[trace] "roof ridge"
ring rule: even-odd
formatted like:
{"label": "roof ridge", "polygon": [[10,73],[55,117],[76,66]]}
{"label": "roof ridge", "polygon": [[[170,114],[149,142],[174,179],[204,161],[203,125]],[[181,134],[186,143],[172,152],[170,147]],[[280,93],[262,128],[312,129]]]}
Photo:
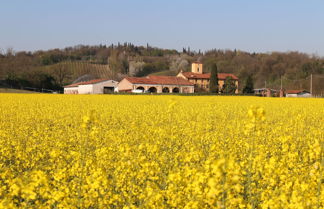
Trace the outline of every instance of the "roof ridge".
{"label": "roof ridge", "polygon": [[80,85],[83,85],[94,84],[104,81],[112,80],[107,78],[101,78],[99,79],[94,79],[87,81],[85,81],[74,83],[63,87],[76,87]]}
{"label": "roof ridge", "polygon": [[152,75],[154,76],[140,77],[128,77],[124,79],[126,79],[132,83],[143,84],[148,83],[146,84],[159,85],[193,85],[192,83],[185,79],[174,76],[160,76]]}

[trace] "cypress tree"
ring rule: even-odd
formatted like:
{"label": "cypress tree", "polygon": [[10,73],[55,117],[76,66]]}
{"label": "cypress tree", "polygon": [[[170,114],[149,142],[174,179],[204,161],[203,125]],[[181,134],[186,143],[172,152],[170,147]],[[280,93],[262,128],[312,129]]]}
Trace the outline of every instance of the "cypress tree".
{"label": "cypress tree", "polygon": [[211,68],[211,73],[209,87],[209,92],[212,93],[218,93],[219,88],[218,85],[218,74],[217,65],[218,64],[214,63]]}
{"label": "cypress tree", "polygon": [[254,87],[253,80],[251,75],[249,75],[246,80],[245,86],[243,90],[243,93],[247,94],[254,93]]}

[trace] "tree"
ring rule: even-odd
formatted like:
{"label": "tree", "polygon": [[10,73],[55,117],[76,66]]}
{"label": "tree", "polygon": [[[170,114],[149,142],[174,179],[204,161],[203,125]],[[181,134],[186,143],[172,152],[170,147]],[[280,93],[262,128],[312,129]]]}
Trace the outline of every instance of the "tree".
{"label": "tree", "polygon": [[118,74],[116,73],[120,72],[121,66],[121,64],[118,58],[118,53],[117,51],[113,51],[110,56],[109,58],[108,56],[108,63],[109,67],[114,74]]}
{"label": "tree", "polygon": [[168,65],[168,63],[160,62],[157,62],[153,63],[148,63],[144,64],[144,65],[141,71],[138,71],[136,74],[137,77],[147,76],[147,75],[167,69]]}
{"label": "tree", "polygon": [[213,65],[212,63],[211,69],[211,73],[209,87],[209,92],[212,93],[218,93],[219,88],[218,81],[218,74],[217,65],[215,62]]}
{"label": "tree", "polygon": [[254,85],[253,80],[251,75],[249,75],[246,80],[244,90],[243,88],[243,93],[247,94],[254,93]]}
{"label": "tree", "polygon": [[127,59],[127,58],[124,57],[121,62],[122,62],[121,65],[122,63],[121,73],[124,74],[129,74],[129,63]]}
{"label": "tree", "polygon": [[156,65],[155,65],[151,63],[146,63],[148,64],[144,64],[143,69],[140,71],[136,73],[136,76],[140,77],[148,75],[157,71],[158,71]]}
{"label": "tree", "polygon": [[222,93],[227,94],[234,94],[237,88],[235,84],[235,81],[229,76],[227,77],[226,78],[222,89]]}
{"label": "tree", "polygon": [[54,68],[52,74],[52,75],[56,82],[60,87],[63,87],[64,83],[65,82],[72,77],[72,73],[70,69],[67,68],[66,64],[57,64]]}

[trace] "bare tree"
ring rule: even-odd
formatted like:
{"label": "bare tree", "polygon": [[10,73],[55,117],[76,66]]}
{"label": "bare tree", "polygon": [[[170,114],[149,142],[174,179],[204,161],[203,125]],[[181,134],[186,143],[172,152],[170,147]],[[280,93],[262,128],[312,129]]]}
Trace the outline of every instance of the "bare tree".
{"label": "bare tree", "polygon": [[68,68],[66,64],[59,64],[55,66],[53,70],[53,76],[57,83],[62,87],[66,81],[66,80],[71,79],[72,73]]}

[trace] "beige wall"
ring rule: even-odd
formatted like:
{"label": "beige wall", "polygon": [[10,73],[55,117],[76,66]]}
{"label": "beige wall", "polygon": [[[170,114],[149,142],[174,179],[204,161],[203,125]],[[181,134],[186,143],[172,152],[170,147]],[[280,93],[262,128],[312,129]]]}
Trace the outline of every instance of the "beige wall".
{"label": "beige wall", "polygon": [[236,89],[235,94],[238,94],[239,93],[238,86],[239,88],[238,83],[238,81],[235,81],[235,84],[237,88]]}
{"label": "beige wall", "polygon": [[177,76],[178,77],[184,78],[184,79],[188,80],[187,77],[186,77],[181,73],[183,72],[179,72]]}
{"label": "beige wall", "polygon": [[201,63],[192,63],[192,72],[194,73],[198,73],[202,74],[203,72],[203,64]]}
{"label": "beige wall", "polygon": [[139,84],[133,84],[133,88],[131,89],[136,89],[140,87],[143,87],[146,92],[147,90],[148,92],[149,88],[154,87],[157,89],[157,93],[162,93],[163,88],[167,88],[169,89],[169,93],[173,93],[172,92],[174,88],[179,88],[179,93],[194,93],[194,86],[190,86],[174,85],[157,85]]}
{"label": "beige wall", "polygon": [[[205,89],[207,92],[209,89],[209,83],[210,79],[203,79],[189,78],[185,77],[182,73],[181,71],[177,76],[177,77],[181,77],[189,81],[197,86],[197,87]],[[219,86],[219,90],[221,90],[224,84],[224,80],[219,80],[218,82]],[[235,80],[235,84],[237,88],[235,92],[237,94],[239,93],[238,88],[239,83],[237,82],[239,81]],[[194,62],[193,64],[195,64]]]}
{"label": "beige wall", "polygon": [[[197,87],[205,89],[207,92],[209,89],[209,84],[210,80],[208,79],[201,79],[189,78],[188,81],[189,81],[197,86]],[[224,84],[224,80],[220,80],[218,81],[219,89],[220,90],[221,90]],[[235,92],[237,95],[238,93],[238,82],[236,79],[235,84],[237,88]],[[178,76],[184,76],[179,74],[178,74]]]}
{"label": "beige wall", "polygon": [[159,85],[141,84],[133,84],[128,81],[129,80],[123,79],[118,85],[118,89],[119,91],[128,90],[134,90],[140,87],[143,87],[145,91],[148,91],[149,88],[154,87],[157,89],[157,93],[162,93],[162,89],[166,87],[167,88],[169,88],[169,92],[172,93],[172,90],[175,88],[179,88],[180,93],[194,93],[194,86],[190,86],[174,85]]}
{"label": "beige wall", "polygon": [[133,89],[133,84],[128,81],[127,79],[124,79],[118,83],[118,91],[122,91],[126,90]]}

